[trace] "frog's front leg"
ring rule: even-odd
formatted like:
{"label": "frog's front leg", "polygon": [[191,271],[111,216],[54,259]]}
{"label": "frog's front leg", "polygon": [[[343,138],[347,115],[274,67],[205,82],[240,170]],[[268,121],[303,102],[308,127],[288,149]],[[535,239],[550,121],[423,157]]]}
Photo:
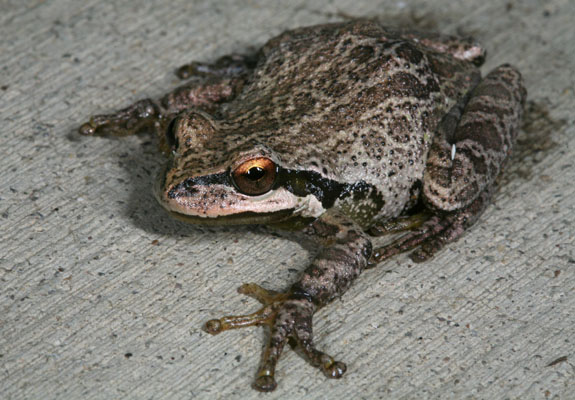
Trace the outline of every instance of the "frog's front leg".
{"label": "frog's front leg", "polygon": [[289,339],[293,339],[311,365],[320,369],[328,378],[340,378],[346,370],[345,364],[316,349],[313,342],[312,318],[317,310],[343,294],[366,267],[371,254],[372,247],[369,239],[358,226],[339,215],[323,216],[307,229],[307,233],[319,238],[327,245],[306,270],[300,280],[285,293],[277,293],[265,290],[254,284],[243,285],[239,291],[255,298],[265,305],[257,312],[249,315],[229,316],[206,322],[206,329],[209,333],[216,334],[226,330],[255,325],[269,325],[271,332],[254,385],[259,391],[271,391],[275,389],[275,368],[284,347]]}
{"label": "frog's front leg", "polygon": [[375,250],[371,263],[375,263],[400,252],[420,247],[412,256],[413,261],[422,261],[428,259],[447,243],[457,240],[478,218],[490,201],[494,189],[495,181],[511,152],[518,130],[526,95],[521,76],[516,69],[508,65],[502,65],[487,75],[472,92],[467,103],[462,107],[455,107],[442,121],[439,127],[428,157],[424,179],[422,199],[426,207],[435,214],[414,231],[387,246]]}
{"label": "frog's front leg", "polygon": [[209,78],[194,80],[185,85],[179,87],[158,100],[146,99],[141,100],[128,107],[114,113],[94,116],[79,128],[79,132],[84,135],[113,136],[123,136],[135,134],[144,129],[151,129],[159,134],[164,132],[171,121],[179,112],[192,107],[199,107],[209,112],[215,105],[232,99],[243,81],[239,78]]}
{"label": "frog's front leg", "polygon": [[233,99],[241,87],[246,78],[256,65],[258,55],[240,55],[234,54],[222,57],[212,64],[194,62],[180,67],[175,73],[182,79],[195,78],[186,84],[175,89],[158,100],[146,99],[141,100],[128,107],[114,113],[93,116],[89,122],[85,123],[79,128],[79,132],[84,135],[119,136],[125,136],[137,133],[143,129],[151,129],[158,133],[163,133],[176,114],[191,107],[198,107],[210,113],[216,105]]}

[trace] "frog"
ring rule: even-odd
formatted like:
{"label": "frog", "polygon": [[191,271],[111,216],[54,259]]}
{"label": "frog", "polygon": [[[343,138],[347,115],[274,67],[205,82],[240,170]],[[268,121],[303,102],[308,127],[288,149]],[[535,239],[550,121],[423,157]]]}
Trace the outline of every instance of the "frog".
{"label": "frog", "polygon": [[[313,338],[313,315],[342,296],[362,273],[400,253],[409,252],[414,263],[428,260],[447,245],[459,239],[475,223],[491,201],[500,175],[513,150],[527,94],[520,71],[505,63],[482,76],[480,69],[487,51],[472,38],[384,26],[373,20],[356,20],[298,28],[284,32],[250,54],[230,54],[211,63],[191,62],[175,71],[185,83],[158,99],[143,99],[115,113],[95,115],[78,129],[82,135],[121,136],[149,130],[158,134],[159,145],[168,160],[154,186],[155,197],[171,216],[194,224],[260,224],[295,231],[317,244],[318,252],[296,281],[284,291],[268,290],[254,283],[243,284],[238,290],[263,304],[256,312],[210,319],[203,328],[210,334],[251,326],[268,326],[269,334],[252,387],[268,393],[277,387],[275,372],[282,352],[289,341],[309,363],[330,378],[342,378],[347,364],[316,348]],[[376,237],[387,235],[392,239],[377,247]]]}

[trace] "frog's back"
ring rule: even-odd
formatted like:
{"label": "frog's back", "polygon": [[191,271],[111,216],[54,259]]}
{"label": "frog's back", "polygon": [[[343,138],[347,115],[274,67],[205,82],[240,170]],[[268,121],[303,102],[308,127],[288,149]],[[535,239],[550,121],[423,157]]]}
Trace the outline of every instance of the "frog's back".
{"label": "frog's back", "polygon": [[269,41],[263,48],[259,64],[238,98],[224,108],[224,116],[235,139],[234,146],[265,144],[278,154],[283,164],[291,168],[315,171],[334,181],[352,183],[363,182],[378,192],[380,215],[398,214],[408,200],[410,190],[422,177],[428,150],[438,121],[461,94],[450,85],[446,91],[441,71],[452,74],[454,70],[470,68],[470,64],[427,50],[420,45],[373,22],[355,21],[348,23],[322,25],[289,31]]}

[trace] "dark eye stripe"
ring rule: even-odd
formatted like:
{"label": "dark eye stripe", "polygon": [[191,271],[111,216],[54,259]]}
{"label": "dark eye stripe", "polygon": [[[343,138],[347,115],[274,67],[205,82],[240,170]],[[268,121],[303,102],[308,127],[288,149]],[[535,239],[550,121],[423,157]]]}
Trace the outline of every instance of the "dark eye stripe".
{"label": "dark eye stripe", "polygon": [[168,193],[168,197],[173,199],[179,197],[188,197],[194,195],[197,190],[193,187],[198,186],[208,186],[216,184],[227,186],[233,186],[229,179],[229,175],[226,171],[222,173],[214,174],[197,177],[193,178],[189,178],[178,184],[173,187]]}
{"label": "dark eye stripe", "polygon": [[[351,196],[355,199],[359,199],[369,197],[381,208],[384,203],[380,193],[371,185],[363,181],[352,184],[340,183],[322,176],[318,173],[313,171],[297,171],[278,167],[278,176],[272,190],[282,187],[299,197],[304,197],[310,194],[314,195],[321,202],[323,207],[327,209],[332,207],[337,199],[343,199]],[[230,187],[234,187],[228,171],[220,173],[187,179],[170,190],[168,196],[171,198],[192,196],[196,191],[194,186],[208,186],[213,184],[217,184]]]}

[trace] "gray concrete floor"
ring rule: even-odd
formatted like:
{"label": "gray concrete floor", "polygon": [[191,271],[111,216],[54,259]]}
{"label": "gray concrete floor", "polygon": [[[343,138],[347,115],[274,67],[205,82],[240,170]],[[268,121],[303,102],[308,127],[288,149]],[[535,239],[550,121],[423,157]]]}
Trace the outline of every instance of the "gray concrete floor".
{"label": "gray concrete floor", "polygon": [[[94,399],[289,398],[508,398],[575,399],[575,263],[574,240],[575,206],[575,95],[575,7],[572,0],[448,1],[325,0],[292,2],[156,0],[136,1],[0,0],[0,239],[0,399]],[[234,288],[249,280],[277,289],[287,288],[311,257],[297,242],[271,235],[265,228],[202,229],[170,220],[153,199],[150,189],[161,158],[146,136],[113,140],[78,137],[73,130],[91,114],[111,111],[146,96],[159,96],[178,83],[171,71],[191,59],[208,61],[227,53],[256,47],[287,28],[343,19],[347,16],[367,16],[449,32],[473,33],[490,51],[485,71],[503,62],[513,63],[523,72],[531,101],[520,141],[495,200],[478,225],[459,242],[449,246],[432,261],[416,265],[403,255],[363,274],[345,296],[316,314],[315,323],[317,345],[348,363],[345,378],[330,382],[288,349],[278,367],[279,388],[274,394],[261,395],[250,388],[265,335],[260,327],[210,336],[200,330],[204,321],[225,313],[255,311],[256,303],[237,294]]]}

